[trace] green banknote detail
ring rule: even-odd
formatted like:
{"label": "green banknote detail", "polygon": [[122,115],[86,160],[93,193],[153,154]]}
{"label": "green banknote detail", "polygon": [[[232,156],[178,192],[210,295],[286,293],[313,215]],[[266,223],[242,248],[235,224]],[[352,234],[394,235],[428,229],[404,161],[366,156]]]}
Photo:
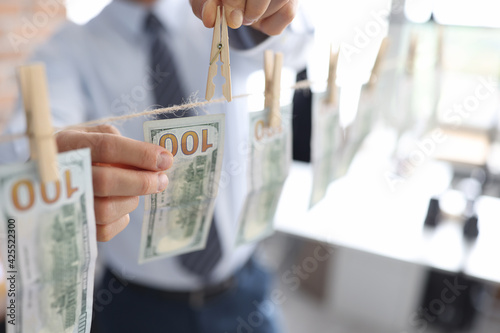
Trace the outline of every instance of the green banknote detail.
{"label": "green banknote detail", "polygon": [[[15,324],[7,324],[7,333],[46,333],[53,332],[74,333],[86,333],[90,332],[95,262],[97,254],[92,185],[90,153],[88,149],[59,154],[60,181],[56,183],[42,184],[38,180],[36,166],[34,162],[0,168],[0,204],[2,211],[0,223],[0,236],[6,235],[15,223],[16,263],[11,269],[16,280],[15,296],[8,301],[16,303]],[[2,246],[3,260],[7,257]]]}
{"label": "green banknote detail", "polygon": [[170,150],[174,155],[174,165],[166,172],[169,179],[169,185],[164,192],[147,196],[144,215],[139,258],[140,263],[152,260],[194,251],[204,248],[213,214],[214,206],[221,170],[223,152],[224,132],[224,114],[163,120],[149,121],[144,124],[144,135],[147,142],[161,145]]}
{"label": "green banknote detail", "polygon": [[272,234],[274,230],[273,226],[274,218],[284,184],[287,177],[291,161],[291,119],[291,106],[285,106],[281,108],[282,122],[280,129],[268,129],[267,124],[268,110],[250,113],[250,151],[248,171],[248,183],[249,191],[240,216],[236,244],[236,246],[257,241]]}

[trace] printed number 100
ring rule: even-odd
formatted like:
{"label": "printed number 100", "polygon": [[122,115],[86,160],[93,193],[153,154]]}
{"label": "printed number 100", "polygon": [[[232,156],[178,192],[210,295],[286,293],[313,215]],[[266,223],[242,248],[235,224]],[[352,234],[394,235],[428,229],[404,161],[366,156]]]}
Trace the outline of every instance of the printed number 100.
{"label": "printed number 100", "polygon": [[[187,131],[182,135],[181,140],[181,150],[184,155],[192,155],[198,150],[199,146],[199,138],[198,134],[194,131]],[[167,140],[171,140],[172,148],[171,152],[174,157],[178,151],[178,141],[177,137],[173,134],[169,133],[162,136],[160,139],[159,145],[167,149]],[[208,129],[202,130],[202,134],[201,151],[205,152],[214,145],[208,143]],[[191,149],[188,149],[188,139],[191,138],[193,143]]]}

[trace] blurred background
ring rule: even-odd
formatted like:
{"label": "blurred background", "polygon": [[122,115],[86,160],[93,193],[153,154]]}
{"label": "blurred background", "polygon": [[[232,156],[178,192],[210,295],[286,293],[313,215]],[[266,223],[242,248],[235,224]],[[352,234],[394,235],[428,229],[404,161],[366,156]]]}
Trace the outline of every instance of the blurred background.
{"label": "blurred background", "polygon": [[[261,244],[259,254],[265,264],[276,273],[273,303],[266,311],[281,311],[288,332],[355,332],[364,333],[459,332],[500,333],[500,163],[499,110],[500,38],[499,1],[493,0],[303,0],[303,10],[315,25],[315,42],[307,68],[297,76],[297,80],[310,79],[312,89],[296,92],[294,99],[294,161],[275,220],[276,233]],[[67,18],[81,25],[97,14],[109,1],[103,0],[80,0],[54,1],[50,7],[37,0],[1,0],[0,8],[0,127],[5,126],[18,94],[14,69]],[[338,53],[330,116],[322,114],[321,94],[325,91],[331,50]],[[333,124],[334,132],[320,130],[324,119]],[[244,318],[246,332],[252,332],[251,318]],[[328,142],[327,147],[318,148],[318,142]]]}
{"label": "blurred background", "polygon": [[[497,261],[500,207],[498,128],[499,103],[498,84],[500,53],[500,22],[494,17],[500,6],[496,1],[396,0],[371,1],[309,1],[308,11],[316,21],[316,41],[306,73],[301,74],[314,82],[310,95],[297,92],[294,123],[294,165],[286,185],[276,220],[277,234],[262,245],[271,267],[279,267],[277,288],[284,291],[288,298],[283,304],[283,312],[290,332],[486,332],[500,332],[500,267]],[[329,47],[338,53],[333,117],[325,116],[320,96],[328,76]],[[326,121],[335,122],[338,133],[328,140],[322,132]],[[326,261],[319,255],[326,244],[332,249]],[[329,148],[320,145],[326,141],[335,143]],[[324,162],[329,153],[335,157]],[[311,112],[304,106],[312,104]]]}

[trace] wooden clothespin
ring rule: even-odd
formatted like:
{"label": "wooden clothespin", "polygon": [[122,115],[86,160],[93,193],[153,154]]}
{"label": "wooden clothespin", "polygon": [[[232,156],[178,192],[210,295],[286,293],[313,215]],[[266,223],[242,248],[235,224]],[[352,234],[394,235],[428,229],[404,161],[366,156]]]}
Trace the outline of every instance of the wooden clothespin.
{"label": "wooden clothespin", "polygon": [[337,66],[339,53],[339,50],[336,52],[333,51],[333,45],[331,45],[330,52],[329,69],[327,83],[327,98],[326,102],[329,106],[335,104],[337,98],[336,75]]}
{"label": "wooden clothespin", "polygon": [[406,72],[411,75],[414,73],[415,62],[418,43],[418,35],[414,32],[410,37],[410,39],[406,61]]}
{"label": "wooden clothespin", "polygon": [[270,50],[266,50],[264,54],[265,91],[265,107],[269,109],[269,126],[276,128],[281,127],[280,99],[281,81],[281,74],[283,62],[283,54],[279,52],[275,54]]}
{"label": "wooden clothespin", "polygon": [[[206,100],[210,100],[213,96],[215,91],[215,85],[212,81],[217,74],[217,63],[219,56],[222,63],[221,68],[221,75],[225,78],[225,82],[222,87],[223,95],[229,103],[232,99],[231,82],[230,60],[229,56],[228,29],[224,7],[218,6],[215,25],[214,27],[209,69],[207,81],[206,96]],[[221,20],[221,15],[222,17],[222,23]]]}
{"label": "wooden clothespin", "polygon": [[44,64],[34,64],[20,67],[18,71],[21,90],[27,122],[27,133],[29,137],[31,158],[33,160],[37,160],[39,175],[43,183],[53,182],[59,180],[59,173],[57,159],[57,148],[52,125],[45,69]]}
{"label": "wooden clothespin", "polygon": [[438,69],[442,69],[444,64],[443,65],[444,49],[444,26],[442,25],[438,25],[437,38],[437,46],[436,50],[437,52],[437,57],[436,64],[438,68]]}
{"label": "wooden clothespin", "polygon": [[370,89],[373,89],[377,80],[377,78],[380,73],[384,57],[385,57],[389,43],[389,41],[387,37],[385,37],[382,41],[375,61],[368,84]]}

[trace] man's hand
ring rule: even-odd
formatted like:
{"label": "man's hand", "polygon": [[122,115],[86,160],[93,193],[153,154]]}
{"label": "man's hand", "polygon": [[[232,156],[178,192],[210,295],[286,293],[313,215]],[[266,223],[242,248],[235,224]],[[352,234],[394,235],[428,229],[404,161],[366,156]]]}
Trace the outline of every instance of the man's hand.
{"label": "man's hand", "polygon": [[129,222],[129,213],[137,208],[139,201],[139,196],[161,192],[167,187],[168,179],[164,171],[171,167],[173,160],[172,154],[160,146],[138,141],[123,137],[115,127],[108,125],[102,125],[94,127],[66,130],[57,133],[56,139],[59,152],[87,147],[91,149],[92,163],[92,169],[97,236],[97,241],[109,241],[126,227]]}
{"label": "man's hand", "polygon": [[215,22],[217,6],[222,4],[225,8],[227,21],[229,26],[234,29],[238,28],[242,25],[247,25],[268,35],[278,35],[291,23],[295,16],[298,4],[298,0],[190,0],[194,14],[203,21],[204,25],[208,28],[212,28]]}

